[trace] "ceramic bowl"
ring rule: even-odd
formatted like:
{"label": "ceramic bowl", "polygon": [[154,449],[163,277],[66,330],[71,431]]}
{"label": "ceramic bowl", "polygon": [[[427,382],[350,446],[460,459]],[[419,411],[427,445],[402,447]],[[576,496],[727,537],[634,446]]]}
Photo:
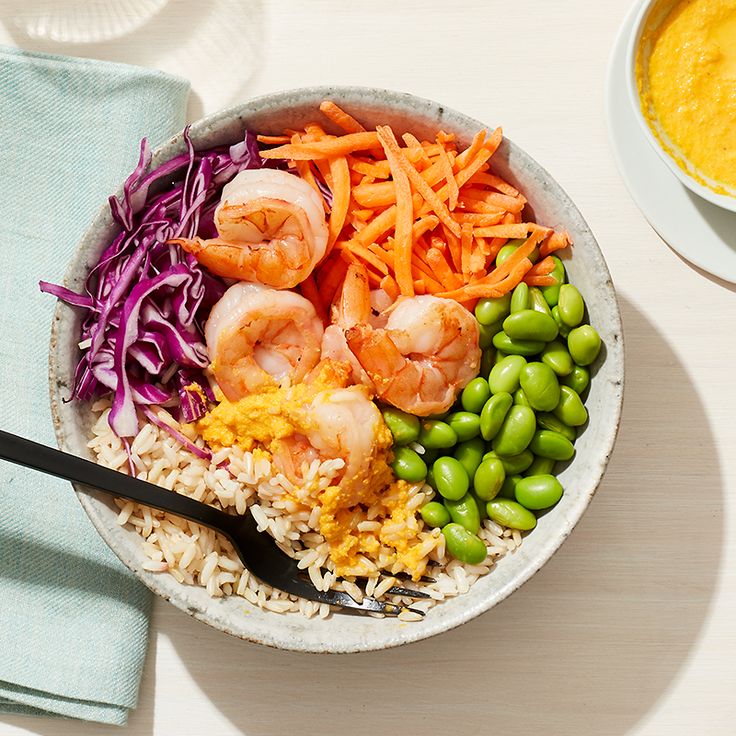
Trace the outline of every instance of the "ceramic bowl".
{"label": "ceramic bowl", "polygon": [[[715,190],[726,186],[710,179],[678,152],[678,148],[669,139],[654,117],[653,123],[657,130],[655,134],[643,111],[643,102],[640,96],[637,81],[637,59],[641,53],[644,64],[650,51],[646,48],[640,48],[642,36],[646,27],[656,28],[662,23],[679,0],[643,0],[635,15],[626,53],[626,79],[628,92],[636,117],[645,136],[650,144],[681,183],[696,195],[722,208],[736,212],[736,190],[728,190],[728,193],[720,193]],[[685,168],[678,164],[678,159],[682,162]]]}
{"label": "ceramic bowl", "polygon": [[[381,619],[336,613],[325,620],[264,612],[238,597],[211,599],[203,588],[178,584],[172,576],[144,571],[140,536],[116,523],[117,509],[109,498],[81,485],[77,495],[97,530],[122,561],[156,594],[211,626],[241,638],[284,649],[317,652],[351,652],[387,648],[430,637],[464,623],[495,606],[533,576],[565,540],[585,510],[600,481],[614,444],[619,422],[623,387],[623,351],[620,315],[610,275],[592,233],[570,198],[541,166],[507,139],[493,158],[494,169],[524,191],[534,211],[528,214],[548,226],[568,228],[574,241],[574,257],[567,263],[571,279],[586,297],[591,321],[599,331],[605,347],[596,365],[587,404],[591,420],[576,444],[577,457],[559,476],[567,491],[560,502],[540,518],[537,528],[525,538],[518,551],[503,558],[493,571],[473,585],[469,592],[432,608],[422,622],[410,623],[391,618]],[[302,126],[319,115],[317,108],[322,99],[332,98],[369,127],[389,122],[397,130],[432,137],[439,128],[455,133],[461,143],[468,143],[476,131],[487,125],[431,101],[382,89],[321,87],[297,90],[264,96],[208,117],[192,125],[189,133],[196,147],[209,147],[242,139],[243,128],[272,133]],[[77,311],[60,304],[54,317],[50,361],[51,402],[59,445],[63,450],[92,459],[86,444],[91,424],[90,406],[79,402],[64,403],[72,385],[80,323]],[[103,205],[72,258],[65,280],[66,287],[80,290],[86,275],[116,231],[107,204]],[[152,164],[159,165],[185,149],[180,134],[157,149]]]}

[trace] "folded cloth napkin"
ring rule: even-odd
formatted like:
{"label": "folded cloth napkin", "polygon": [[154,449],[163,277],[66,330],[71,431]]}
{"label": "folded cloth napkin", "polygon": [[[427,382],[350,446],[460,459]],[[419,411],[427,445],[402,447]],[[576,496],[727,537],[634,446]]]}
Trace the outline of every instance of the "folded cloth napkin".
{"label": "folded cloth napkin", "polygon": [[[49,334],[55,299],[39,292],[38,280],[60,282],[73,249],[99,207],[135,165],[142,136],[156,144],[183,126],[189,86],[184,80],[143,68],[82,59],[34,54],[0,46],[0,428],[48,444],[55,444],[48,399],[47,372]],[[148,633],[150,594],[123,566],[95,532],[68,483],[0,461],[0,713],[51,714],[124,725],[130,709],[135,707]]]}

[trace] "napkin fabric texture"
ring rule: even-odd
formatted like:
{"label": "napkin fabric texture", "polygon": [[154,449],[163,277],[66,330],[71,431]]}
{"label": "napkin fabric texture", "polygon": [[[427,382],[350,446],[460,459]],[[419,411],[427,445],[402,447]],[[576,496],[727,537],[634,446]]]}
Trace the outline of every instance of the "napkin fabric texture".
{"label": "napkin fabric texture", "polygon": [[[0,47],[0,428],[49,445],[56,445],[49,408],[47,368],[51,319],[56,299],[39,291],[38,280],[61,283],[71,253],[96,212],[136,164],[142,136],[156,144],[183,127],[189,84],[183,80],[143,68],[82,59],[36,54]],[[0,719],[2,713],[51,714],[123,725],[135,704],[147,642],[150,594],[122,565],[91,526],[69,483],[0,461]]]}

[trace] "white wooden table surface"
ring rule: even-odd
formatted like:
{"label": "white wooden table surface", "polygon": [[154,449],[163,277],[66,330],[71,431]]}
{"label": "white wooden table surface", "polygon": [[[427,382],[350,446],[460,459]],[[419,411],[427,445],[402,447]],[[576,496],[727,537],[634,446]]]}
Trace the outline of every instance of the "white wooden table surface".
{"label": "white wooden table surface", "polygon": [[[136,710],[125,732],[131,736],[215,734],[285,734],[466,733],[561,734],[734,734],[736,715],[736,510],[733,501],[736,434],[732,380],[736,351],[732,320],[736,311],[733,290],[691,269],[657,237],[628,195],[611,155],[603,113],[605,73],[612,42],[631,0],[493,0],[341,2],[337,0],[173,0],[141,31],[105,44],[85,47],[33,41],[13,27],[11,15],[34,4],[0,0],[0,41],[31,49],[93,56],[159,67],[192,79],[191,118],[254,95],[292,87],[328,83],[385,86],[433,98],[491,124],[502,123],[507,134],[546,167],[572,196],[598,237],[618,291],[624,321],[627,375],[623,424],[609,469],[592,505],[569,540],[541,572],[502,605],[459,629],[428,641],[385,652],[333,657],[280,652],[235,640],[206,627],[164,602],[155,603],[151,646]],[[51,719],[3,718],[0,735],[75,736],[119,732],[110,727]]]}

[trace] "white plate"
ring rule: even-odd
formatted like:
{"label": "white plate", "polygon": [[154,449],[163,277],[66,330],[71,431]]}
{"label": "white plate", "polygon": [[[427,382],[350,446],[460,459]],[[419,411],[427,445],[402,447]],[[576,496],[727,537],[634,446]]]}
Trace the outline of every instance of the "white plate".
{"label": "white plate", "polygon": [[633,22],[640,3],[635,4],[621,27],[610,58],[607,79],[606,100],[606,115],[611,142],[619,169],[631,195],[651,225],[670,247],[695,266],[726,281],[736,283],[736,215],[712,204],[692,193],[680,183],[647,140],[636,117],[627,91],[626,76],[626,47],[633,28]]}

